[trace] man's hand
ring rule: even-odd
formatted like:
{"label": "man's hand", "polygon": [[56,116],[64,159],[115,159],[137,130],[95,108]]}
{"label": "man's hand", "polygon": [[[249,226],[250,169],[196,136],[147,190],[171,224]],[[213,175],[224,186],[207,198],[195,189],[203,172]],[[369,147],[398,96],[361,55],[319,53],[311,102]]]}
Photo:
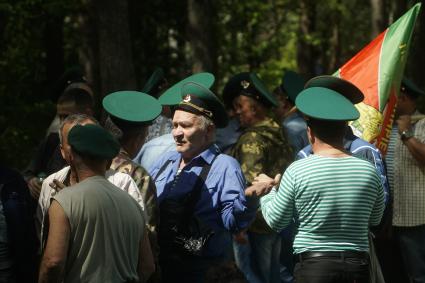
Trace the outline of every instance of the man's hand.
{"label": "man's hand", "polygon": [[32,197],[37,200],[39,199],[39,197],[41,189],[41,184],[39,180],[40,179],[36,177],[32,177],[27,183],[28,185],[29,191]]}
{"label": "man's hand", "polygon": [[274,178],[274,179],[270,177],[265,174],[260,174],[260,175],[254,178],[253,184],[260,182],[264,182],[269,183],[269,184],[271,187],[276,186],[279,184],[281,178],[281,174],[277,174]]}
{"label": "man's hand", "polygon": [[66,187],[63,183],[56,179],[54,179],[52,183],[49,184],[50,187],[54,189],[58,192],[65,188]]}
{"label": "man's hand", "polygon": [[241,231],[233,235],[234,238],[234,241],[238,243],[239,244],[244,244],[242,245],[248,244],[248,236],[246,232],[247,231]]}
{"label": "man's hand", "polygon": [[273,187],[274,186],[269,183],[271,182],[255,182],[249,187],[245,190],[245,195],[249,197],[261,197],[269,193]]}
{"label": "man's hand", "polygon": [[409,115],[401,115],[396,121],[396,122],[398,126],[398,131],[400,135],[403,131],[406,131],[410,129],[411,127],[411,116]]}

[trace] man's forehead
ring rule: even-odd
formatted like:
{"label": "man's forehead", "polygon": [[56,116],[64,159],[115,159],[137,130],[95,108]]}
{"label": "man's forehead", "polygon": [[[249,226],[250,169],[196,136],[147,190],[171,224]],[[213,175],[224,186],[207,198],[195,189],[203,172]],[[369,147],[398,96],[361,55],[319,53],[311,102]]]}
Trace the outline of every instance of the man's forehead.
{"label": "man's forehead", "polygon": [[77,111],[77,107],[75,103],[76,102],[65,102],[63,103],[57,104],[57,112],[60,116],[60,114],[65,114],[76,113]]}
{"label": "man's forehead", "polygon": [[181,122],[186,121],[191,122],[196,121],[199,117],[199,115],[185,111],[181,110],[176,110],[173,117],[173,122]]}

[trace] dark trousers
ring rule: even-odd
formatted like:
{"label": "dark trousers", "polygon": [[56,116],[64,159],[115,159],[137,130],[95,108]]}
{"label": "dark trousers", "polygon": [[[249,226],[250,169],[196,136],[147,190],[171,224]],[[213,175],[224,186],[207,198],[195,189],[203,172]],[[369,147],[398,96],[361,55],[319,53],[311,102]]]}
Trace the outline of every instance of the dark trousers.
{"label": "dark trousers", "polygon": [[411,282],[416,283],[425,283],[425,224],[420,226],[410,227],[396,227],[396,234],[399,241],[403,262],[406,269]]}
{"label": "dark trousers", "polygon": [[201,257],[189,256],[170,256],[172,257],[162,258],[160,256],[160,262],[162,283],[182,282],[189,283],[200,283],[204,282],[208,270],[220,261],[216,259],[210,259]]}
{"label": "dark trousers", "polygon": [[296,283],[369,283],[369,262],[367,259],[357,258],[342,258],[320,257],[312,258],[301,260],[296,264],[294,272],[295,280]]}

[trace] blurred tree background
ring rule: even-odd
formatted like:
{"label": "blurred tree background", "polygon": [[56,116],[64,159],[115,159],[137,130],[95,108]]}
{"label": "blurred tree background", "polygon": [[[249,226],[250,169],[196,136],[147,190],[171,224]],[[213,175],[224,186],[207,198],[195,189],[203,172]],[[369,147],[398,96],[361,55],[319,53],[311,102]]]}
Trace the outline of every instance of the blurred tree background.
{"label": "blurred tree background", "polygon": [[[290,69],[300,72],[307,79],[315,75],[332,73],[418,1],[398,0],[222,0],[156,0],[150,1],[124,0],[1,0],[0,5],[0,108],[0,156],[2,162],[20,170],[28,163],[35,147],[46,132],[47,127],[55,114],[55,102],[59,95],[56,84],[65,70],[79,65],[94,89],[98,108],[102,97],[109,92],[124,89],[140,89],[155,67],[162,67],[169,82],[173,83],[194,72],[209,71],[216,75],[215,91],[220,95],[223,85],[231,75],[238,72],[251,70],[259,73],[271,90],[279,84],[284,71]],[[406,71],[421,87],[425,88],[425,14],[422,10],[418,19]]]}

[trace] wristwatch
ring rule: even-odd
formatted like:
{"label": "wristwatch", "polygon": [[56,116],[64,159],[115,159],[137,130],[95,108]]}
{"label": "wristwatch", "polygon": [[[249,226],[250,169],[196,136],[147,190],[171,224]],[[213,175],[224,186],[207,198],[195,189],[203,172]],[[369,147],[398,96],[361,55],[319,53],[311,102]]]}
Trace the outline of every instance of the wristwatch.
{"label": "wristwatch", "polygon": [[410,128],[409,130],[405,130],[400,134],[401,140],[405,141],[406,140],[407,140],[412,137],[413,137],[413,132]]}

